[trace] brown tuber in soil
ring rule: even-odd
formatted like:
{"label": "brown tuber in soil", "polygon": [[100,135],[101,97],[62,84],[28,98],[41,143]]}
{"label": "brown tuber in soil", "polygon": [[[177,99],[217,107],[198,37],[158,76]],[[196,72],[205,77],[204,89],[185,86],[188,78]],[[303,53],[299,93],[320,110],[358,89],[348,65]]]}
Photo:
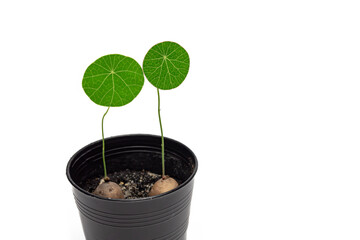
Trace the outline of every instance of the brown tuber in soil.
{"label": "brown tuber in soil", "polygon": [[[110,173],[109,172],[107,181],[114,183],[120,187],[124,196],[124,199],[133,199],[144,198],[157,195],[167,191],[162,190],[157,191],[153,191],[153,195],[149,195],[152,190],[154,183],[161,182],[156,185],[164,186],[163,185],[164,180],[160,182],[161,175],[150,172],[145,170],[139,171],[135,171],[127,169],[116,172]],[[85,191],[108,198],[108,196],[97,194],[100,187],[105,181],[98,177],[93,177],[95,178],[90,178],[80,183],[80,187],[82,187]],[[170,190],[177,187],[181,183],[179,179],[171,180],[172,178],[169,180],[165,180],[165,182],[172,182],[171,187],[164,188]],[[159,187],[155,187],[155,190]],[[105,185],[101,187],[105,187]]]}
{"label": "brown tuber in soil", "polygon": [[168,176],[165,176],[165,177],[158,180],[153,186],[149,194],[149,196],[155,196],[169,191],[176,188],[178,186],[178,182],[174,179]]}
{"label": "brown tuber in soil", "polygon": [[116,199],[124,199],[124,195],[119,185],[114,182],[102,180],[98,186],[93,193],[96,195],[107,198]]}

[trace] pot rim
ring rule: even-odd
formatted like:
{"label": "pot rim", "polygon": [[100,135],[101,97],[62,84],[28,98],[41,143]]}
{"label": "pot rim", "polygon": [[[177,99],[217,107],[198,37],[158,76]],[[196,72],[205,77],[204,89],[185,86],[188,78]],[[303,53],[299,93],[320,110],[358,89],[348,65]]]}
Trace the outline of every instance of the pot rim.
{"label": "pot rim", "polygon": [[[88,192],[83,189],[74,182],[70,175],[70,167],[71,163],[77,154],[84,149],[89,147],[93,145],[97,145],[98,143],[102,143],[102,139],[92,142],[84,146],[74,153],[70,159],[67,164],[66,170],[66,174],[69,181],[72,185],[74,187],[81,192],[88,196],[93,197],[104,201],[125,202],[129,203],[132,202],[147,201],[164,197],[175,192],[183,187],[189,183],[194,177],[198,169],[198,162],[196,156],[191,149],[184,144],[178,141],[168,137],[164,137],[164,139],[167,139],[181,145],[187,149],[194,157],[194,168],[192,173],[188,179],[174,189],[164,193],[154,196],[142,198],[132,199],[113,199],[101,197]],[[162,136],[151,134],[143,134],[130,134],[118,135],[105,138],[105,141],[115,138],[122,137],[132,137],[136,136],[151,137],[160,137]]]}

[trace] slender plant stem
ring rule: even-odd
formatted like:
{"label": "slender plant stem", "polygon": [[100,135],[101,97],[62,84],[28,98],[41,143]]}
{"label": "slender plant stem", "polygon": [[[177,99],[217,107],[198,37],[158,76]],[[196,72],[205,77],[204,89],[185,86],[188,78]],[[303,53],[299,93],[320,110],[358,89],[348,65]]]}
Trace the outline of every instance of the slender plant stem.
{"label": "slender plant stem", "polygon": [[162,178],[165,178],[165,161],[164,140],[162,124],[161,120],[160,109],[160,95],[159,90],[157,87],[158,101],[158,114],[160,126],[161,134],[161,139],[162,145],[161,143],[162,151]]}
{"label": "slender plant stem", "polygon": [[109,106],[102,118],[102,152],[103,160],[104,174],[104,178],[107,178],[106,161],[105,163],[105,147],[104,130],[104,120],[105,116],[108,112],[110,108]]}

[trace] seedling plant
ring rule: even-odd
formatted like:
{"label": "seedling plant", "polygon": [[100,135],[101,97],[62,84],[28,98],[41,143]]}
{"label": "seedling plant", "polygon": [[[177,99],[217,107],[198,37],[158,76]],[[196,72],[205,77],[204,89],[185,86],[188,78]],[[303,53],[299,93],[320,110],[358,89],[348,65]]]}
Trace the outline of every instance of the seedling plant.
{"label": "seedling plant", "polygon": [[189,56],[185,49],[178,44],[173,42],[162,42],[152,47],[145,56],[143,63],[143,67],[144,73],[149,82],[157,89],[158,103],[158,115],[161,134],[162,164],[162,179],[161,179],[155,183],[150,193],[150,196],[160,194],[176,188],[179,185],[176,181],[165,174],[165,150],[164,137],[160,111],[160,90],[169,90],[178,87],[185,79],[188,73],[190,64]]}

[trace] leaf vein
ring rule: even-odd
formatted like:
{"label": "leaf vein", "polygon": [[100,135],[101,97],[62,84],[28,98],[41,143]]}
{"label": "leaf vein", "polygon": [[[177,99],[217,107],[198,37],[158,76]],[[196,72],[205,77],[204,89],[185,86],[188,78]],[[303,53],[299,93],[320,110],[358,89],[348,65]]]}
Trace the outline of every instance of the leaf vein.
{"label": "leaf vein", "polygon": [[109,73],[104,79],[98,88],[91,94],[90,98],[99,90],[104,83],[108,77],[108,76],[112,75]]}
{"label": "leaf vein", "polygon": [[135,99],[135,95],[132,91],[128,84],[124,81],[122,77],[115,73],[114,74],[120,78],[128,89],[129,89],[130,92],[133,96]]}

